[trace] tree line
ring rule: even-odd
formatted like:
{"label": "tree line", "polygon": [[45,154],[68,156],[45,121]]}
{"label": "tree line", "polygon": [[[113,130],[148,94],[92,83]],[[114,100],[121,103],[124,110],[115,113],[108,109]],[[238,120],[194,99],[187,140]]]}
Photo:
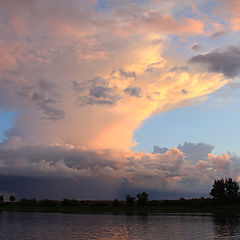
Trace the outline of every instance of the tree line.
{"label": "tree line", "polygon": [[[9,196],[8,200],[9,198],[9,201],[13,202],[17,199],[16,198],[14,195],[10,195],[12,196]],[[4,202],[5,199],[3,195],[0,195],[0,202]]]}
{"label": "tree line", "polygon": [[[138,193],[136,197],[132,196],[128,194],[127,196],[126,194],[126,199],[125,199],[128,206],[132,206],[136,204],[137,205],[142,206],[147,205],[148,201],[148,197],[149,195],[145,192],[141,192],[143,193]],[[116,199],[113,200],[113,204],[114,206],[118,206],[120,205],[120,201]]]}
{"label": "tree line", "polygon": [[[239,184],[231,178],[222,179],[216,179],[213,184],[211,190],[209,194],[211,195],[213,199],[222,202],[239,202],[240,200]],[[90,203],[91,201],[81,201],[73,199],[68,199],[66,198],[61,201],[49,200],[50,199],[41,200],[37,201],[36,199],[21,199],[18,203],[22,205],[32,205],[39,204],[45,206],[53,206],[61,204],[61,206],[65,207],[70,206],[77,206],[82,202],[82,204],[86,203]],[[145,192],[140,192],[136,196],[126,195],[125,201],[128,206],[135,206],[133,205],[141,206],[146,206],[149,202],[149,198],[148,200],[149,195]],[[119,199],[115,199],[111,202],[113,206],[120,206],[123,201],[117,200]],[[7,199],[11,202],[15,202],[16,198],[13,194]],[[0,203],[2,203],[6,200],[3,195],[0,195]],[[184,202],[185,201],[184,197],[174,201]],[[162,200],[167,203],[171,200]],[[158,201],[156,200],[152,200],[151,202]],[[92,201],[97,203],[98,201]],[[202,200],[205,198],[201,198]],[[99,201],[100,202],[104,201]]]}

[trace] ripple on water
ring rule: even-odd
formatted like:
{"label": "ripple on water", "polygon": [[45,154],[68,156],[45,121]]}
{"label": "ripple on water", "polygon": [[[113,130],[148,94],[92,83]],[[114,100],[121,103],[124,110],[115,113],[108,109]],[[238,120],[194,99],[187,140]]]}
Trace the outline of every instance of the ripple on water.
{"label": "ripple on water", "polygon": [[47,213],[34,213],[0,212],[0,239],[48,240],[68,240],[83,239],[120,240],[124,239],[139,240],[149,239],[156,240],[166,239],[177,240],[193,240],[230,239],[240,239],[240,225],[239,216],[219,215],[183,215],[179,214],[139,216],[111,215],[85,215],[69,214]]}

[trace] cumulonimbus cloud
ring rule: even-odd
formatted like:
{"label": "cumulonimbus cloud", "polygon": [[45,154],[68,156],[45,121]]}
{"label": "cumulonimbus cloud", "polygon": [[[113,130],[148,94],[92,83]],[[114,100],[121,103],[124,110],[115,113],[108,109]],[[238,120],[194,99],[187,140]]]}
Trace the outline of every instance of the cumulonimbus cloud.
{"label": "cumulonimbus cloud", "polygon": [[[221,58],[228,56],[232,61],[233,49],[228,49],[225,54],[219,53],[195,56],[190,60],[199,63],[206,59],[210,67],[202,71],[195,70],[184,57],[180,59],[168,55],[166,50],[173,46],[167,44],[170,36],[176,36],[181,38],[205,35],[205,21],[197,17],[175,17],[171,12],[166,12],[171,6],[151,8],[160,1],[151,1],[150,5],[138,4],[131,0],[113,1],[108,11],[101,9],[97,0],[85,1],[41,1],[31,0],[27,1],[3,0],[0,4],[0,29],[1,33],[0,46],[0,105],[3,109],[17,111],[15,125],[5,133],[7,140],[1,144],[0,174],[5,175],[34,177],[29,175],[44,177],[51,175],[58,177],[70,177],[88,179],[94,179],[99,177],[115,179],[116,184],[120,183],[137,188],[141,186],[151,188],[176,189],[180,186],[188,186],[192,179],[197,183],[212,179],[216,168],[221,176],[223,168],[219,161],[224,161],[230,173],[232,168],[226,156],[218,157],[210,156],[193,163],[187,161],[184,155],[191,146],[186,144],[176,149],[171,149],[155,154],[134,153],[129,150],[133,144],[133,131],[140,126],[143,120],[155,113],[166,111],[204,100],[206,95],[215,91],[226,84],[231,76],[227,68],[220,62],[217,67],[213,61],[216,54]],[[197,145],[194,149],[202,149],[203,145]],[[190,5],[195,1],[187,1]],[[151,186],[152,181],[157,183]]]}
{"label": "cumulonimbus cloud", "polygon": [[[179,21],[169,16],[160,15],[144,8],[140,11],[136,5],[130,1],[126,1],[126,5],[137,11],[135,15],[129,12],[126,7],[121,7],[121,12],[113,5],[113,9],[108,13],[94,10],[96,1],[89,2],[81,1],[77,3],[71,0],[68,4],[52,2],[45,4],[30,0],[28,4],[15,2],[2,1],[0,13],[8,20],[1,22],[0,28],[5,37],[0,42],[0,50],[2,54],[0,58],[1,68],[0,90],[1,94],[1,106],[6,109],[14,109],[18,111],[15,126],[6,133],[7,137],[15,136],[20,138],[27,144],[68,144],[90,148],[116,148],[129,149],[133,144],[132,139],[134,130],[139,127],[142,121],[153,113],[164,111],[188,104],[194,99],[201,97],[214,91],[225,84],[226,80],[222,73],[197,72],[182,69],[174,71],[174,61],[169,61],[162,53],[162,42],[155,41],[161,37],[165,39],[168,34],[167,29],[171,29],[171,34],[180,35],[190,31],[192,35],[204,33],[202,27],[191,32],[189,24],[195,25],[196,19],[182,19],[179,28]],[[122,30],[128,31],[132,23],[137,28],[130,34],[116,34],[117,26],[122,26]],[[126,23],[125,18],[136,17],[131,19]],[[114,21],[110,21],[113,16],[117,16]],[[162,26],[157,31],[154,26]],[[147,35],[142,33],[148,31]]]}

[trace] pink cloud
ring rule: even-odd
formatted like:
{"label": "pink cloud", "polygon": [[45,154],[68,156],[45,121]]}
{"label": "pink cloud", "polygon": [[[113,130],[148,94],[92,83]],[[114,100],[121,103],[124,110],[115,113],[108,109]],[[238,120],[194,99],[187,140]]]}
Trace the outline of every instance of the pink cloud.
{"label": "pink cloud", "polygon": [[230,161],[230,157],[226,154],[224,154],[217,156],[215,156],[211,154],[209,154],[209,160],[213,167],[215,169],[219,171],[221,171],[227,174],[229,174],[231,172],[232,164],[233,164],[231,160]]}
{"label": "pink cloud", "polygon": [[148,29],[154,32],[161,33],[165,33],[177,35],[192,35],[203,34],[204,32],[204,24],[201,20],[197,20],[189,18],[186,18],[176,19],[169,15],[160,15],[159,13],[155,12],[150,12],[142,21],[143,26],[144,26]]}
{"label": "pink cloud", "polygon": [[217,7],[216,14],[217,14],[223,17],[228,24],[229,24],[231,29],[234,31],[238,31],[240,28],[240,2],[237,0],[221,0],[219,5],[217,5]]}
{"label": "pink cloud", "polygon": [[24,143],[45,144],[67,144],[97,149],[112,148],[128,149],[134,144],[133,137],[134,130],[141,125],[142,121],[157,112],[165,111],[190,104],[196,99],[212,92],[223,86],[227,82],[222,75],[205,72],[192,72],[184,68],[180,71],[174,69],[175,61],[162,56],[164,41],[159,41],[160,36],[177,35],[192,35],[204,33],[204,23],[199,20],[188,18],[175,19],[170,13],[152,11],[151,6],[138,6],[131,1],[126,1],[124,5],[118,1],[113,1],[113,8],[108,11],[95,11],[93,7],[96,2],[80,1],[13,1],[2,0],[0,7],[0,12],[6,19],[7,24],[2,23],[0,27],[4,36],[0,42],[0,72],[1,76],[0,85],[1,106],[6,109],[18,109],[18,114],[15,126],[6,133],[7,137],[20,137]]}
{"label": "pink cloud", "polygon": [[[6,176],[16,176],[35,177],[47,179],[49,175],[55,178],[61,177],[68,179],[82,180],[89,184],[102,179],[108,179],[107,183],[104,189],[109,187],[109,181],[116,183],[114,191],[117,191],[120,184],[124,182],[128,188],[137,189],[146,189],[154,191],[177,192],[197,192],[206,191],[203,193],[208,193],[211,185],[216,178],[227,177],[237,178],[240,166],[239,161],[229,157],[227,154],[216,156],[209,154],[209,159],[205,160],[193,159],[186,160],[185,154],[178,149],[172,148],[163,154],[139,153],[135,153],[130,151],[126,152],[109,149],[107,150],[95,150],[75,148],[69,148],[69,146],[24,146],[20,145],[16,146],[16,142],[19,143],[19,139],[13,139],[0,145],[0,175]],[[235,169],[232,168],[234,163]]]}

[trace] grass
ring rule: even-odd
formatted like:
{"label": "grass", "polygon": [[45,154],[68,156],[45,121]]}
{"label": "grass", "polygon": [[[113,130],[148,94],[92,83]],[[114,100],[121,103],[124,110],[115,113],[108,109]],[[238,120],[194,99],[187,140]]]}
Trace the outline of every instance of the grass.
{"label": "grass", "polygon": [[155,200],[149,201],[144,205],[140,205],[136,203],[130,207],[125,201],[84,201],[70,200],[66,199],[62,201],[46,200],[37,201],[36,199],[28,200],[24,199],[18,202],[6,202],[0,203],[0,211],[13,211],[36,212],[55,212],[68,213],[91,214],[150,214],[173,213],[240,213],[240,201],[232,202],[221,202],[211,199],[200,198],[202,199],[192,199],[184,200],[186,199],[174,200]]}

